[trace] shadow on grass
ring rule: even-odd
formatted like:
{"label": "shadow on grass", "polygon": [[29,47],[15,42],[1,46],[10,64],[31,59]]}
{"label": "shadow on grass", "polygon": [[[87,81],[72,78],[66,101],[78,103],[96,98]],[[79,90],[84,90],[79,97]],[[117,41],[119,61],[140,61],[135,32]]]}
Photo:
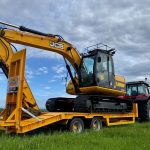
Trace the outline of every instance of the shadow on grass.
{"label": "shadow on grass", "polygon": [[[9,136],[13,137],[17,137],[15,136],[20,137],[29,136],[30,137],[37,136],[42,134],[47,135],[52,135],[58,133],[69,133],[66,127],[61,125],[62,126],[58,125],[54,124],[56,125],[45,126],[47,127],[42,127],[26,133],[20,134],[13,133],[9,133]],[[0,131],[0,136],[2,134]]]}

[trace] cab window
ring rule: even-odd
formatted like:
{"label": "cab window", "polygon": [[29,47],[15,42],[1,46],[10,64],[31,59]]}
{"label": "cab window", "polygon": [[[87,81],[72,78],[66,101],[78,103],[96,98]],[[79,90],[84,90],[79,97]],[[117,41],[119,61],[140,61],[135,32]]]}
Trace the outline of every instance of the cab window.
{"label": "cab window", "polygon": [[146,85],[142,84],[143,85],[139,85],[138,88],[138,94],[149,94],[149,93],[148,89]]}
{"label": "cab window", "polygon": [[143,85],[138,85],[138,94],[145,94],[146,92],[145,86],[142,84]]}
{"label": "cab window", "polygon": [[108,74],[108,62],[107,64],[108,59],[107,55],[102,53],[100,53],[98,57],[98,59],[99,57],[101,61],[97,61],[96,70],[97,74],[96,72],[97,80],[99,86],[103,85],[108,84],[108,77],[109,79]]}
{"label": "cab window", "polygon": [[137,90],[137,86],[132,85],[128,85],[126,90],[128,90],[126,92],[128,96],[137,96],[138,94]]}
{"label": "cab window", "polygon": [[83,58],[81,66],[80,81],[80,85],[83,86],[89,86],[94,84],[94,74],[93,76],[94,72],[94,58],[96,57],[92,56],[87,57]]}

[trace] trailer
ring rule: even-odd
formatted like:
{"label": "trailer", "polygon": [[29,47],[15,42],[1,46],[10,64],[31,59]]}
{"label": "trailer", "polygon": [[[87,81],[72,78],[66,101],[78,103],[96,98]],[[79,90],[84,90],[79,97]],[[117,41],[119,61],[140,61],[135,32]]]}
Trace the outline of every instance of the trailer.
{"label": "trailer", "polygon": [[23,90],[24,75],[25,63],[26,55],[26,51],[25,49],[23,50],[18,52],[13,55],[9,68],[8,81],[8,87],[5,108],[0,115],[0,129],[9,132],[17,133],[21,134],[22,133],[26,133],[33,130],[44,127],[54,124],[54,125],[59,124],[65,124],[68,128],[70,131],[74,132],[79,133],[85,129],[83,128],[90,128],[94,130],[100,130],[102,127],[103,122],[106,126],[129,124],[135,123],[136,116],[137,118],[138,116],[138,108],[136,103],[133,103],[133,107],[131,112],[113,112],[98,113],[92,112],[88,113],[76,112],[42,112],[38,113],[30,111],[24,106],[26,106],[24,101]]}

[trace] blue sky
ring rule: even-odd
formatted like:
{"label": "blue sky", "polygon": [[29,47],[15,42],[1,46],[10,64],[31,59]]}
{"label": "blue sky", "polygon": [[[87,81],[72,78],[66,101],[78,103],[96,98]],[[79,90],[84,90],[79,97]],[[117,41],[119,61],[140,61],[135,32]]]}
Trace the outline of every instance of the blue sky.
{"label": "blue sky", "polygon": [[[55,57],[57,58],[27,58],[26,62],[26,66],[25,75],[29,85],[33,93],[33,94],[37,101],[40,107],[44,108],[45,107],[45,103],[48,98],[60,96],[64,96],[68,97],[69,95],[65,93],[66,85],[66,81],[65,77],[67,77],[67,72],[65,68],[65,63],[64,65],[63,59],[60,58],[60,56]],[[7,86],[7,80],[3,73],[0,76],[0,80],[1,84],[0,85],[1,93],[2,95],[0,100],[1,100],[0,106],[4,106],[4,103]],[[68,76],[68,80],[70,80],[69,78]],[[33,50],[36,51],[38,50]]]}
{"label": "blue sky", "polygon": [[[64,65],[63,59],[59,58],[61,56],[58,56],[58,58],[51,58],[53,59],[47,58],[27,58],[26,62],[26,66],[25,75],[29,85],[33,93],[33,94],[37,100],[38,103],[42,108],[45,107],[45,103],[47,99],[51,97],[64,96],[70,96],[65,93],[66,84],[66,80],[65,77],[67,76],[67,72],[65,68],[65,63]],[[0,105],[1,106],[3,106],[7,87],[7,80],[3,73],[0,76],[0,83],[1,81],[0,87],[2,95],[1,98],[2,102]],[[69,81],[69,76],[68,79]]]}
{"label": "blue sky", "polygon": [[[150,1],[148,0],[139,1],[135,0],[115,0],[111,1],[107,0],[81,0],[83,1],[75,0],[61,0],[57,1],[49,0],[44,1],[42,0],[14,0],[1,0],[0,3],[1,8],[0,11],[0,20],[17,25],[21,25],[47,33],[59,34],[67,41],[73,44],[81,53],[85,47],[98,43],[102,43],[110,45],[112,47],[116,48],[117,52],[114,58],[116,74],[124,75],[127,81],[136,80],[144,80],[145,77],[150,78],[150,53],[149,49],[150,45],[149,41],[150,41]],[[70,96],[65,93],[65,82],[62,78],[66,77],[66,71],[62,57],[60,55],[50,52],[38,50],[30,47],[19,45],[15,45],[18,49],[27,48],[26,77],[34,95],[40,107],[44,108],[46,100],[51,97],[64,96]],[[0,75],[0,107],[5,106],[5,98],[7,87],[7,81],[4,75]]]}

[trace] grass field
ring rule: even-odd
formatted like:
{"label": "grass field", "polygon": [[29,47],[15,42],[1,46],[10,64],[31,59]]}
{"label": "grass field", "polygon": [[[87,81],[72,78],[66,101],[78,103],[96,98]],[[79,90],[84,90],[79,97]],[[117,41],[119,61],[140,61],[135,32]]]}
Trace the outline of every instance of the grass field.
{"label": "grass field", "polygon": [[63,131],[64,132],[45,130],[39,130],[33,133],[22,135],[14,135],[6,134],[2,132],[0,132],[0,150],[14,150],[14,149],[18,150],[22,149],[29,150],[135,150],[133,149],[140,150],[149,150],[150,148],[150,123],[135,123],[137,124],[121,126],[110,127],[106,127],[104,128],[100,131],[99,132],[89,131],[88,130],[80,134],[75,134]]}

